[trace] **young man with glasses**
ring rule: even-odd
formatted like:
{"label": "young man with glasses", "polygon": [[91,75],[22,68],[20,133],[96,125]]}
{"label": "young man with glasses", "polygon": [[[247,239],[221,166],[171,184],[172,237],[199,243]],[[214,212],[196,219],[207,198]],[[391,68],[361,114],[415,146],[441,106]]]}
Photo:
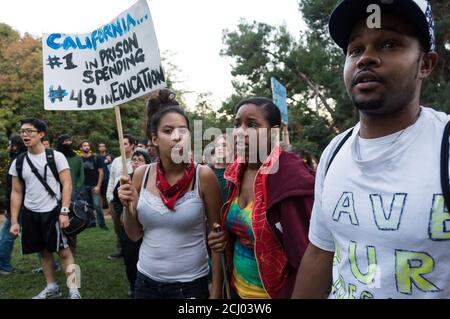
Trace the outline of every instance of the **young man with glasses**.
{"label": "young man with glasses", "polygon": [[[55,278],[53,252],[57,252],[60,257],[67,276],[72,275],[68,271],[69,266],[73,266],[75,262],[67,242],[67,238],[61,230],[69,226],[68,212],[71,200],[72,184],[68,162],[62,153],[54,151],[54,158],[59,176],[60,184],[48,166],[45,148],[42,142],[47,132],[47,126],[45,122],[34,118],[28,118],[21,121],[21,128],[19,132],[28,151],[23,161],[21,172],[21,178],[17,168],[17,159],[12,163],[9,173],[12,177],[11,207],[11,223],[10,234],[17,236],[21,232],[21,240],[22,254],[40,253],[42,257],[42,265],[47,284],[43,291],[32,299],[48,299],[60,297],[61,293]],[[69,293],[69,299],[81,299],[80,293],[76,287],[71,287]],[[52,196],[36,174],[39,174],[56,196]],[[18,217],[21,209],[21,224],[19,224]]]}

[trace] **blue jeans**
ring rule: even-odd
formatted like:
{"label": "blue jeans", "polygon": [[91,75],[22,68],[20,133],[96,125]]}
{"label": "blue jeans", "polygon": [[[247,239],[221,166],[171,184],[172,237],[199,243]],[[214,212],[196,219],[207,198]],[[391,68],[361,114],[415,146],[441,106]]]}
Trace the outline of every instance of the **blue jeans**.
{"label": "blue jeans", "polygon": [[[98,225],[101,226],[105,226],[105,220],[104,218],[102,206],[103,206],[102,201],[101,194],[99,193],[93,193],[92,190],[96,187],[92,186],[84,186],[83,189],[83,193],[86,200],[89,204],[93,206],[96,212],[96,216]],[[95,225],[96,223],[95,218],[92,218],[90,225]]]}
{"label": "blue jeans", "polygon": [[138,271],[135,286],[135,299],[189,299],[193,298],[198,299],[209,299],[208,279],[207,276],[195,280],[191,282],[162,283],[155,281],[144,275]]}
{"label": "blue jeans", "polygon": [[11,257],[15,240],[17,237],[10,234],[11,221],[7,218],[0,232],[0,270],[9,272],[13,270],[13,266],[11,264]]}

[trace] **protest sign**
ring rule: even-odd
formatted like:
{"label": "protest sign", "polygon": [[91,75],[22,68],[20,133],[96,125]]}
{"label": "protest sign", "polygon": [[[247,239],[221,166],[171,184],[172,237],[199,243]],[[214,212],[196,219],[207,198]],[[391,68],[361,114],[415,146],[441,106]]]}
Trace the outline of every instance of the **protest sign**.
{"label": "protest sign", "polygon": [[165,88],[165,77],[161,64],[160,54],[152,19],[146,0],[141,0],[130,8],[108,23],[88,34],[74,34],[70,35],[58,33],[43,34],[44,94],[44,106],[46,110],[91,110],[111,108],[146,94],[153,90]]}
{"label": "protest sign", "polygon": [[274,104],[279,108],[281,115],[281,121],[282,123],[281,128],[282,142],[287,145],[290,145],[289,135],[288,128],[288,121],[287,98],[287,93],[286,89],[276,78],[272,77],[271,79],[271,83],[273,99]]}
{"label": "protest sign", "polygon": [[286,88],[278,81],[273,77],[272,76],[271,81],[273,100],[274,104],[278,107],[281,113],[282,121],[283,123],[287,125],[288,123],[287,99],[287,97]]}

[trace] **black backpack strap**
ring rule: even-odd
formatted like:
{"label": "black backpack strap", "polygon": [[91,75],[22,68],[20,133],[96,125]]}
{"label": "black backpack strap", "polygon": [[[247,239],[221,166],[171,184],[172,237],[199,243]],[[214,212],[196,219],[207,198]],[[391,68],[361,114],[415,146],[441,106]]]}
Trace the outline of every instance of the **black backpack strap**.
{"label": "black backpack strap", "polygon": [[54,151],[53,149],[46,149],[45,152],[46,152],[46,156],[47,164],[51,171],[53,175],[57,181],[60,185],[60,190],[62,194],[62,186],[59,175],[58,170],[56,164],[55,158]]}
{"label": "black backpack strap", "polygon": [[441,151],[441,185],[444,198],[447,209],[450,208],[450,197],[449,174],[449,147],[450,127],[450,123],[449,121],[445,127],[443,136],[442,140]]}
{"label": "black backpack strap", "polygon": [[16,161],[16,169],[18,176],[19,179],[22,183],[25,188],[25,183],[23,177],[23,165],[25,157],[27,154],[27,152],[23,152],[17,156]]}
{"label": "black backpack strap", "polygon": [[52,149],[46,149],[45,152],[46,152],[46,156],[47,164],[52,172],[56,180],[60,183],[59,173],[58,172],[55,159],[54,150]]}
{"label": "black backpack strap", "polygon": [[343,138],[335,149],[328,163],[325,174],[325,177],[334,159],[339,151],[348,139],[349,139],[353,132],[353,127]]}
{"label": "black backpack strap", "polygon": [[32,171],[41,183],[45,188],[50,195],[52,197],[56,197],[56,195],[55,193],[46,182],[42,176],[39,173],[37,169],[33,164],[29,157],[26,154],[26,160]]}

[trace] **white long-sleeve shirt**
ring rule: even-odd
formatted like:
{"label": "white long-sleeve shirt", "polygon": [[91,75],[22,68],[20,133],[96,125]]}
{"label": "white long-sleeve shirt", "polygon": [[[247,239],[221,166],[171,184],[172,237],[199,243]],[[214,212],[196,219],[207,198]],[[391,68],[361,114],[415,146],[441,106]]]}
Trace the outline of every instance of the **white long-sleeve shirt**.
{"label": "white long-sleeve shirt", "polygon": [[[111,202],[113,198],[113,192],[115,187],[119,181],[122,174],[122,160],[120,155],[119,157],[115,158],[112,163],[111,165],[110,176],[106,194],[107,202]],[[129,174],[133,173],[132,167],[131,158],[127,160],[128,175]]]}

